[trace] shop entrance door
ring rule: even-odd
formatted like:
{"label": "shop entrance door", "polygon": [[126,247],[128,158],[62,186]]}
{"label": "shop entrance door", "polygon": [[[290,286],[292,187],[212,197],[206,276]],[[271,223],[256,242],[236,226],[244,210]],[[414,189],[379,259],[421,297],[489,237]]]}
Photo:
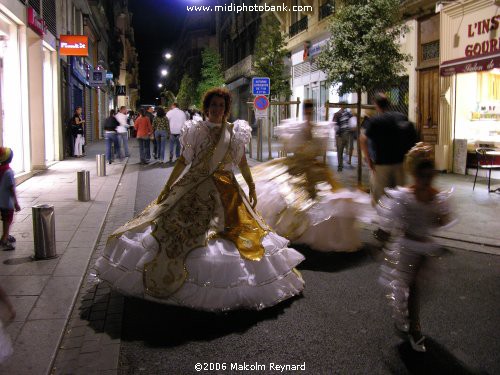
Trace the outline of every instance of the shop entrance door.
{"label": "shop entrance door", "polygon": [[437,67],[423,70],[419,71],[419,83],[417,117],[417,129],[420,134],[420,140],[433,144],[437,144],[438,140],[439,103],[439,68]]}
{"label": "shop entrance door", "polygon": [[2,97],[3,69],[3,60],[4,59],[0,58],[0,146],[3,146],[3,120],[4,114],[2,104]]}

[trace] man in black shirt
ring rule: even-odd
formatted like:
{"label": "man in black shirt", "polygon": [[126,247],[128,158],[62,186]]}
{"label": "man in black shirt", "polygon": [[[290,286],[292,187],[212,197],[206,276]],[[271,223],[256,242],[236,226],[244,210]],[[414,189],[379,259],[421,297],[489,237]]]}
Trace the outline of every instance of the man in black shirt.
{"label": "man in black shirt", "polygon": [[372,203],[375,205],[384,192],[385,187],[392,188],[396,186],[403,186],[405,183],[405,175],[403,163],[406,154],[417,141],[417,135],[414,126],[402,113],[389,111],[390,104],[388,99],[382,94],[377,94],[375,101],[375,105],[378,115],[369,119],[365,132],[361,137],[361,146],[371,171],[371,177],[370,186],[372,198]]}

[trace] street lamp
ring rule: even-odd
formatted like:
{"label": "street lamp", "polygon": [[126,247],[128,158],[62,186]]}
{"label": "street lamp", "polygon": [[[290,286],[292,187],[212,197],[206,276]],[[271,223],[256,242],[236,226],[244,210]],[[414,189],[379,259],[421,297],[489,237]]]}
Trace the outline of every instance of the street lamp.
{"label": "street lamp", "polygon": [[164,55],[167,60],[168,60],[172,58],[172,54],[171,53],[167,53]]}
{"label": "street lamp", "polygon": [[169,73],[168,72],[166,69],[162,69],[161,71],[161,75],[164,76],[165,76]]}
{"label": "street lamp", "polygon": [[163,86],[163,84],[162,83],[158,83],[158,88],[162,88]]}

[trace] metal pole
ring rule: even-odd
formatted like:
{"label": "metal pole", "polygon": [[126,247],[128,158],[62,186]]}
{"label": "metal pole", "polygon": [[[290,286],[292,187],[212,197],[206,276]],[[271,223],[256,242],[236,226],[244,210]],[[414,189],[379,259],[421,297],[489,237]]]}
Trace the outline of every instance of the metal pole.
{"label": "metal pole", "polygon": [[272,114],[270,109],[271,107],[269,106],[267,110],[268,112],[268,116],[266,120],[267,121],[268,129],[268,160],[272,160],[273,159],[272,154],[272,125],[273,127],[272,120]]}
{"label": "metal pole", "polygon": [[90,199],[90,172],[88,171],[83,170],[77,172],[77,178],[78,200],[84,202],[91,200]]}
{"label": "metal pole", "polygon": [[[248,147],[249,157],[252,158],[252,142],[253,138],[251,135],[249,145]],[[247,108],[249,122],[252,119],[251,114],[251,109],[248,105]]]}
{"label": "metal pole", "polygon": [[262,148],[263,144],[262,137],[262,119],[259,119],[257,122],[258,125],[257,130],[257,160],[259,161],[263,161],[263,153]]}
{"label": "metal pole", "polygon": [[38,260],[54,258],[57,257],[56,248],[55,226],[54,209],[54,205],[41,204],[32,207],[33,230],[34,242],[34,259]]}
{"label": "metal pole", "polygon": [[101,177],[102,176],[106,176],[106,161],[105,154],[97,154],[96,157],[96,165],[97,175]]}
{"label": "metal pole", "polygon": [[296,115],[297,119],[299,117],[300,103],[300,97],[297,97],[296,111]]}

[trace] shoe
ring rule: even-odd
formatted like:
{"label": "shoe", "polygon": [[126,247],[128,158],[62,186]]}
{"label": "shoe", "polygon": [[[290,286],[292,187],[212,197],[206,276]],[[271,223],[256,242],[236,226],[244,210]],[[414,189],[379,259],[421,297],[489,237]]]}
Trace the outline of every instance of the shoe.
{"label": "shoe", "polygon": [[15,243],[16,242],[16,238],[14,236],[10,235],[9,235],[7,239],[7,241],[11,243]]}
{"label": "shoe", "polygon": [[337,169],[338,172],[341,172],[343,169],[343,167],[339,166]]}
{"label": "shoe", "polygon": [[172,156],[169,160],[169,163],[172,163]]}
{"label": "shoe", "polygon": [[108,164],[112,164],[112,163],[111,159],[109,162],[108,160]]}
{"label": "shoe", "polygon": [[409,327],[407,323],[398,322],[394,322],[394,328],[396,333],[400,338],[404,338],[408,335],[409,331]]}
{"label": "shoe", "polygon": [[10,251],[15,250],[15,246],[11,243],[7,241],[0,241],[0,249],[3,251]]}
{"label": "shoe", "polygon": [[409,339],[411,346],[414,351],[421,352],[426,352],[426,348],[424,343],[425,337],[426,336],[421,336],[419,340],[415,341],[412,335],[410,333],[409,335]]}

